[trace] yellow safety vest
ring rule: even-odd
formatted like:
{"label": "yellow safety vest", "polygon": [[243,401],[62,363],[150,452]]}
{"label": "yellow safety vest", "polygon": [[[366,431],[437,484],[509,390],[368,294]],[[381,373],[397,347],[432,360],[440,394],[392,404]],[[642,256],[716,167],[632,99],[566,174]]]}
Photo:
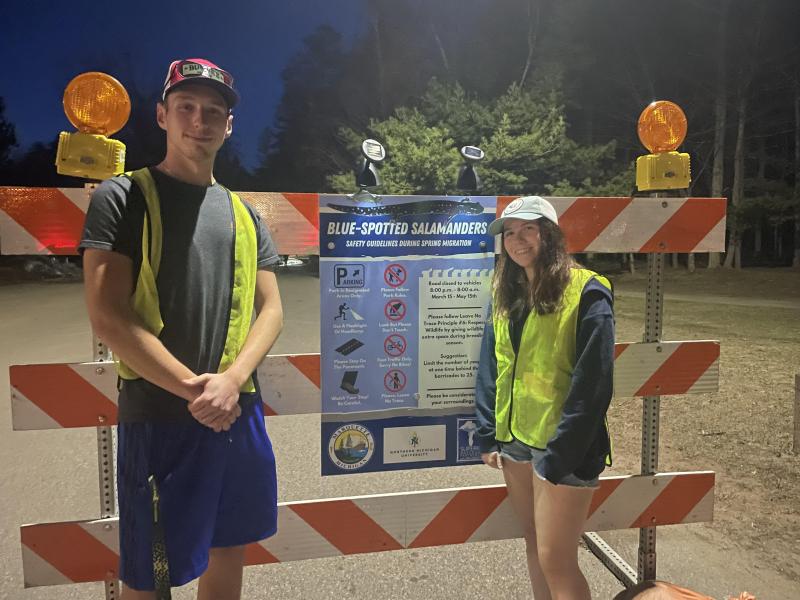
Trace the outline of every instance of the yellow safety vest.
{"label": "yellow safety vest", "polygon": [[518,352],[514,352],[509,329],[509,317],[499,313],[494,302],[493,324],[495,333],[495,350],[497,362],[496,399],[495,411],[496,423],[496,439],[501,442],[510,442],[515,438],[530,446],[544,449],[554,434],[560,421],[564,403],[570,388],[576,357],[577,316],[582,292],[587,282],[593,278],[610,290],[610,281],[587,269],[573,268],[559,307],[552,314],[540,315],[532,309],[524,324]]}
{"label": "yellow safety vest", "polygon": [[[254,221],[244,204],[236,194],[230,192],[235,224],[234,247],[234,263],[230,312],[226,341],[218,370],[220,374],[230,367],[242,349],[250,328],[254,304],[256,274],[257,270],[257,236]],[[161,258],[163,237],[159,194],[149,169],[145,168],[125,174],[142,190],[147,209],[144,216],[142,239],[142,260],[133,297],[133,308],[142,320],[147,330],[158,337],[164,326],[160,310],[158,292],[156,284]],[[121,361],[117,360],[118,375],[125,380],[140,379],[139,375]],[[255,392],[255,386],[251,376],[241,387],[240,392]]]}

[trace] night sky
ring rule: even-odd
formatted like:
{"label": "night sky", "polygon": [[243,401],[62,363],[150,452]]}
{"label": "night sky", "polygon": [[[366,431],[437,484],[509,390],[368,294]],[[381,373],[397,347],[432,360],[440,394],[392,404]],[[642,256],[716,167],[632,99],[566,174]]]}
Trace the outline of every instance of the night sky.
{"label": "night sky", "polygon": [[6,117],[15,127],[21,153],[33,142],[51,142],[60,131],[74,131],[62,109],[63,89],[73,77],[84,71],[101,70],[118,78],[126,87],[135,86],[144,93],[161,87],[171,60],[192,57],[206,57],[232,73],[243,100],[235,111],[233,141],[245,166],[253,166],[257,159],[258,137],[266,126],[271,125],[282,93],[280,74],[289,59],[301,48],[303,39],[321,24],[332,25],[349,43],[365,24],[360,0],[262,0],[217,2],[176,0],[134,3],[115,2],[10,0],[0,7],[0,54],[3,58],[0,92],[6,103]]}

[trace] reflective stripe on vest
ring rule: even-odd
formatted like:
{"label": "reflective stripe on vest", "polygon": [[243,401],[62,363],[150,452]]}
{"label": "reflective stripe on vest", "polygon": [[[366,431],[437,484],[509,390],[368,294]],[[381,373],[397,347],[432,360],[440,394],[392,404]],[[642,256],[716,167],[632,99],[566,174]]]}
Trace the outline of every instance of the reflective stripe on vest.
{"label": "reflective stripe on vest", "polygon": [[577,318],[582,291],[592,277],[610,290],[610,281],[587,269],[573,268],[558,310],[546,315],[539,315],[533,309],[524,323],[519,349],[516,355],[511,341],[508,317],[501,315],[494,309],[495,352],[497,361],[496,400],[495,412],[496,422],[496,439],[501,442],[510,442],[515,438],[530,446],[543,449],[554,434],[560,421],[564,403],[570,388],[576,357]]}
{"label": "reflective stripe on vest", "polygon": [[[235,227],[231,303],[225,345],[218,369],[219,373],[226,371],[232,364],[243,346],[250,328],[253,311],[257,265],[257,236],[254,222],[244,204],[236,194],[229,192],[234,216]],[[144,168],[127,174],[142,191],[146,205],[143,225],[142,244],[142,260],[132,300],[133,309],[142,320],[147,330],[158,336],[164,327],[159,304],[158,291],[156,285],[161,259],[163,233],[159,198],[155,183],[148,169]],[[125,380],[137,379],[141,377],[123,362],[117,360],[118,375]],[[253,393],[255,389],[253,378],[249,377],[239,391]]]}

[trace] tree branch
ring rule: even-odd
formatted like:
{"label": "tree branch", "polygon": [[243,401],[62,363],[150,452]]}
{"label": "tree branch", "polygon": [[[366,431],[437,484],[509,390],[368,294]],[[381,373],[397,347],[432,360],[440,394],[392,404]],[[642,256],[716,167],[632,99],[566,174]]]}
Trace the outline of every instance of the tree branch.
{"label": "tree branch", "polygon": [[528,7],[528,20],[529,24],[527,40],[528,46],[528,53],[525,66],[519,84],[521,89],[523,88],[531,67],[537,39],[538,35],[538,30],[540,22],[540,7],[536,0],[529,0]]}

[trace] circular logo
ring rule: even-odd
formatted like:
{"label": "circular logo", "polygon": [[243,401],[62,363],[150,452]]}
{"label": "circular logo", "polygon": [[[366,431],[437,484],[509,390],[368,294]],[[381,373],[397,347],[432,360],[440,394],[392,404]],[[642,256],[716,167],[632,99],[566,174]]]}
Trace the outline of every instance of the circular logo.
{"label": "circular logo", "polygon": [[371,459],[375,446],[372,434],[366,427],[356,423],[344,425],[335,430],[329,440],[328,449],[329,457],[334,464],[341,469],[351,471],[361,468]]}
{"label": "circular logo", "polygon": [[517,198],[508,205],[503,212],[503,214],[508,214],[513,213],[519,210],[522,206],[523,202],[523,198]]}

